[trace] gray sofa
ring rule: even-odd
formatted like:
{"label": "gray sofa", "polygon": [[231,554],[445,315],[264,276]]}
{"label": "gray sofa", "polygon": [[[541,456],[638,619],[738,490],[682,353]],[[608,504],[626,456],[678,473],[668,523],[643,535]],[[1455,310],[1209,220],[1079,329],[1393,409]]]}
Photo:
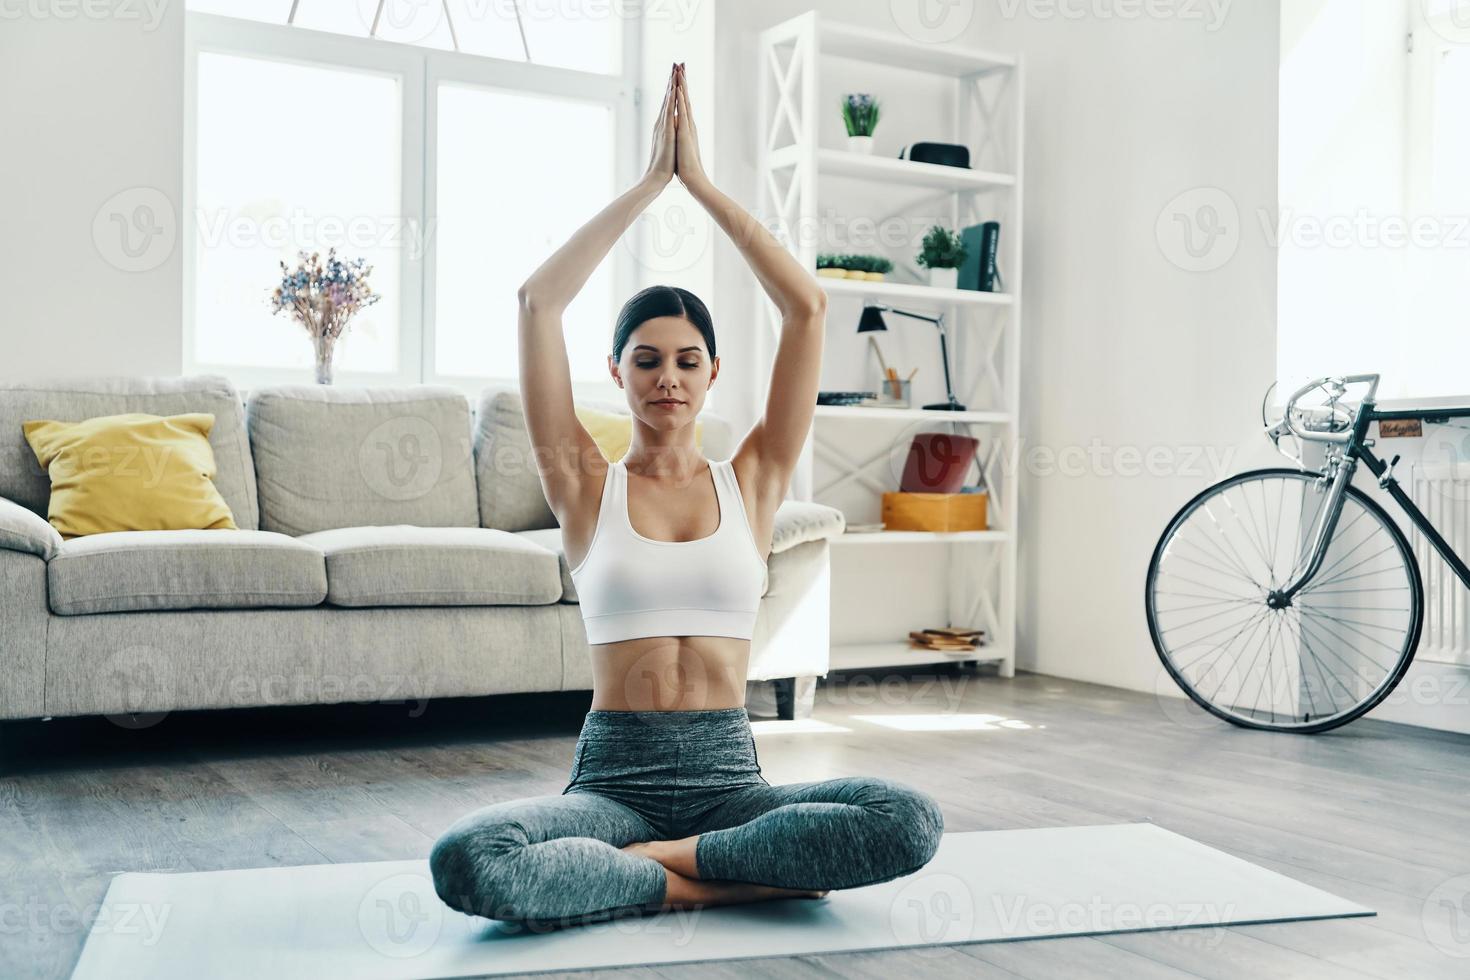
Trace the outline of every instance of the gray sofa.
{"label": "gray sofa", "polygon": [[[275,387],[241,394],[222,377],[108,378],[0,385],[0,719],[359,701],[387,701],[592,688],[589,650],[555,521],[541,490],[516,388],[487,388],[477,405],[454,389],[434,386],[391,388]],[[124,532],[62,540],[45,520],[50,482],[23,438],[21,421],[40,418],[72,420],[126,412],[213,412],[217,484],[240,530]],[[752,645],[750,682],[826,675],[829,649],[828,539],[844,530],[840,510],[787,500],[778,511],[769,577]],[[702,449],[709,458],[727,458],[734,445],[729,423],[705,412]],[[627,411],[622,403],[584,402],[604,410]]]}

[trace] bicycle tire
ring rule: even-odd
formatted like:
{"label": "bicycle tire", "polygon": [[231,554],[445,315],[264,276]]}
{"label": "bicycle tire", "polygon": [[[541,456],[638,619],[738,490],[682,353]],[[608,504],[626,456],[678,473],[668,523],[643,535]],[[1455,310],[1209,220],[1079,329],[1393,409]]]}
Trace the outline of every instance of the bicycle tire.
{"label": "bicycle tire", "polygon": [[1408,640],[1384,683],[1368,697],[1343,714],[1321,721],[1287,725],[1243,717],[1222,709],[1200,694],[1175,668],[1161,636],[1155,599],[1155,585],[1162,557],[1176,530],[1207,500],[1233,486],[1268,477],[1298,479],[1315,478],[1310,472],[1286,467],[1277,467],[1244,471],[1203,489],[1178,510],[1165,528],[1154,548],[1145,578],[1145,614],[1155,652],[1172,679],[1197,705],[1216,717],[1242,728],[1303,734],[1316,734],[1338,728],[1362,716],[1382,702],[1395,688],[1411,665],[1422,635],[1424,606],[1422,575],[1407,538],[1385,509],[1356,486],[1348,485],[1345,493],[1377,519],[1394,543],[1407,571],[1410,591]]}

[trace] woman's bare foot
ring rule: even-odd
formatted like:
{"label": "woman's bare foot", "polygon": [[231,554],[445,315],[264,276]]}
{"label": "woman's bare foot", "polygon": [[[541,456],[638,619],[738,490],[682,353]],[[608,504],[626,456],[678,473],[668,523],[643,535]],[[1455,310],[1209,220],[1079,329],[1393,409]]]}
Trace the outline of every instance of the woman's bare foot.
{"label": "woman's bare foot", "polygon": [[700,879],[696,857],[696,848],[699,835],[676,840],[663,840],[633,843],[621,849],[655,860],[666,868],[687,878]]}
{"label": "woman's bare foot", "polygon": [[689,879],[667,870],[668,880],[662,908],[693,909],[720,905],[745,904],[778,899],[793,898],[817,899],[829,893],[825,890],[790,889],[745,882]]}
{"label": "woman's bare foot", "polygon": [[793,889],[750,883],[700,879],[696,874],[685,874],[681,869],[695,871],[694,846],[698,836],[675,841],[657,841],[637,842],[624,846],[621,850],[655,860],[665,867],[668,878],[668,888],[665,900],[666,906],[679,907],[746,903],[785,898],[804,898],[815,899],[825,897],[830,890]]}
{"label": "woman's bare foot", "polygon": [[666,842],[658,841],[648,841],[646,842],[634,842],[619,849],[623,851],[652,859],[662,864],[659,856],[661,852],[660,845]]}

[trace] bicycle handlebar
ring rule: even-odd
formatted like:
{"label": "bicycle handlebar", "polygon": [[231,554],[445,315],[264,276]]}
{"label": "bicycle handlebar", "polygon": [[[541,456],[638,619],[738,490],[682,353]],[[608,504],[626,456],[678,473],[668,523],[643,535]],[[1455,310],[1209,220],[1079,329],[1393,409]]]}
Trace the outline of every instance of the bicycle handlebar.
{"label": "bicycle handlebar", "polygon": [[1335,406],[1337,401],[1345,392],[1348,385],[1362,383],[1370,385],[1368,391],[1359,402],[1359,406],[1374,403],[1380,374],[1357,374],[1343,376],[1319,378],[1305,385],[1292,394],[1288,400],[1282,421],[1267,431],[1282,435],[1282,429],[1302,440],[1343,444],[1351,439],[1353,430],[1351,426],[1341,431],[1329,431],[1304,429],[1295,424],[1294,416],[1297,400],[1319,387],[1326,387],[1334,394],[1328,405]]}

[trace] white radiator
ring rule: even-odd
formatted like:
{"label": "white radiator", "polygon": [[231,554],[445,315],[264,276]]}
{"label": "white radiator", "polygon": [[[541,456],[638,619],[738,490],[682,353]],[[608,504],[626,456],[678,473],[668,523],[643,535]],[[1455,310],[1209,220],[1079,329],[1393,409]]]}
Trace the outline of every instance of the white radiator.
{"label": "white radiator", "polygon": [[[1425,621],[1416,659],[1470,665],[1470,591],[1440,556],[1428,539],[1402,515],[1394,514],[1408,535],[1423,578],[1425,605]],[[1406,488],[1417,506],[1460,557],[1470,563],[1470,463],[1418,464],[1410,466],[1411,477]]]}

